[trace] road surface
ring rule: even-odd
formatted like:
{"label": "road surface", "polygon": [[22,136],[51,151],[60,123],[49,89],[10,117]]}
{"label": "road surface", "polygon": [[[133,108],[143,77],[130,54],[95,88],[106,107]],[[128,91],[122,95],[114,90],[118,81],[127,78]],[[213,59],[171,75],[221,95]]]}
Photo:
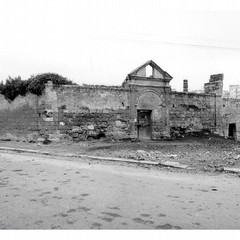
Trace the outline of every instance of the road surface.
{"label": "road surface", "polygon": [[240,178],[226,174],[210,175],[163,171],[156,169],[146,169],[133,165],[108,163],[67,158],[0,152],[0,229],[240,229]]}

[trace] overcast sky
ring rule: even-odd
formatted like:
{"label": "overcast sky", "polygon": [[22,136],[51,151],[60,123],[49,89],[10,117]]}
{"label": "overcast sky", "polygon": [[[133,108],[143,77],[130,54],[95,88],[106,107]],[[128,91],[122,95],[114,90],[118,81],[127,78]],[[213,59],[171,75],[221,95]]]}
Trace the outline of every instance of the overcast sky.
{"label": "overcast sky", "polygon": [[25,80],[31,75],[46,72],[54,72],[62,75],[78,83],[114,85],[120,85],[128,73],[146,61],[151,59],[174,78],[171,83],[173,88],[182,91],[182,79],[189,79],[189,89],[202,89],[204,83],[208,81],[211,74],[224,73],[224,88],[228,89],[228,84],[240,84],[240,11],[239,4],[235,6],[236,1],[203,1],[166,1],[116,0],[108,1],[100,0],[96,1],[66,0],[26,0],[16,1],[8,0],[0,1],[0,80],[6,79],[9,75],[13,77],[20,75]]}

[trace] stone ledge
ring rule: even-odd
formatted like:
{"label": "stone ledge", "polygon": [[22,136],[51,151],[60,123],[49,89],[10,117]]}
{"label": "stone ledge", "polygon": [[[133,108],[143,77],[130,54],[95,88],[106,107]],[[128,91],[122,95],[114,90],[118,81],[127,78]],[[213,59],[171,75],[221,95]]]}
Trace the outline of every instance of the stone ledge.
{"label": "stone ledge", "polygon": [[236,173],[240,174],[240,169],[238,168],[232,168],[224,167],[223,170],[227,172]]}

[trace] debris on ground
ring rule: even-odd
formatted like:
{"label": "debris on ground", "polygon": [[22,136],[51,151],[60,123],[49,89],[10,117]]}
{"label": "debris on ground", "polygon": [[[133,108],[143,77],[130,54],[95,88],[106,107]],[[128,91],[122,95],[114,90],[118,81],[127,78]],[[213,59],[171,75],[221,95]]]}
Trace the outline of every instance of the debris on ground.
{"label": "debris on ground", "polygon": [[129,159],[140,161],[152,161],[161,164],[167,163],[175,165],[202,171],[219,172],[225,171],[225,168],[240,168],[240,142],[237,142],[232,139],[227,139],[219,137],[206,135],[202,137],[186,137],[180,140],[166,141],[138,141],[134,142],[130,141],[117,141],[113,142],[105,140],[98,140],[74,142],[68,140],[54,141],[47,141],[50,138],[46,138],[46,144],[43,141],[34,143],[34,141],[29,142],[13,141],[1,141],[1,147],[10,147],[23,148],[68,154],[82,154],[94,156],[114,158]]}

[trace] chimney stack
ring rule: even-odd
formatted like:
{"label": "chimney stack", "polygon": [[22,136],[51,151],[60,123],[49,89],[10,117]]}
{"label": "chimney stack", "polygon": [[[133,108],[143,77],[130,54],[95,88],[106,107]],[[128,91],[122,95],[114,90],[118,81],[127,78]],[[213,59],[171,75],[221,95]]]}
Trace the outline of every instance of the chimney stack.
{"label": "chimney stack", "polygon": [[188,92],[188,80],[184,79],[186,80],[183,80],[183,92]]}

